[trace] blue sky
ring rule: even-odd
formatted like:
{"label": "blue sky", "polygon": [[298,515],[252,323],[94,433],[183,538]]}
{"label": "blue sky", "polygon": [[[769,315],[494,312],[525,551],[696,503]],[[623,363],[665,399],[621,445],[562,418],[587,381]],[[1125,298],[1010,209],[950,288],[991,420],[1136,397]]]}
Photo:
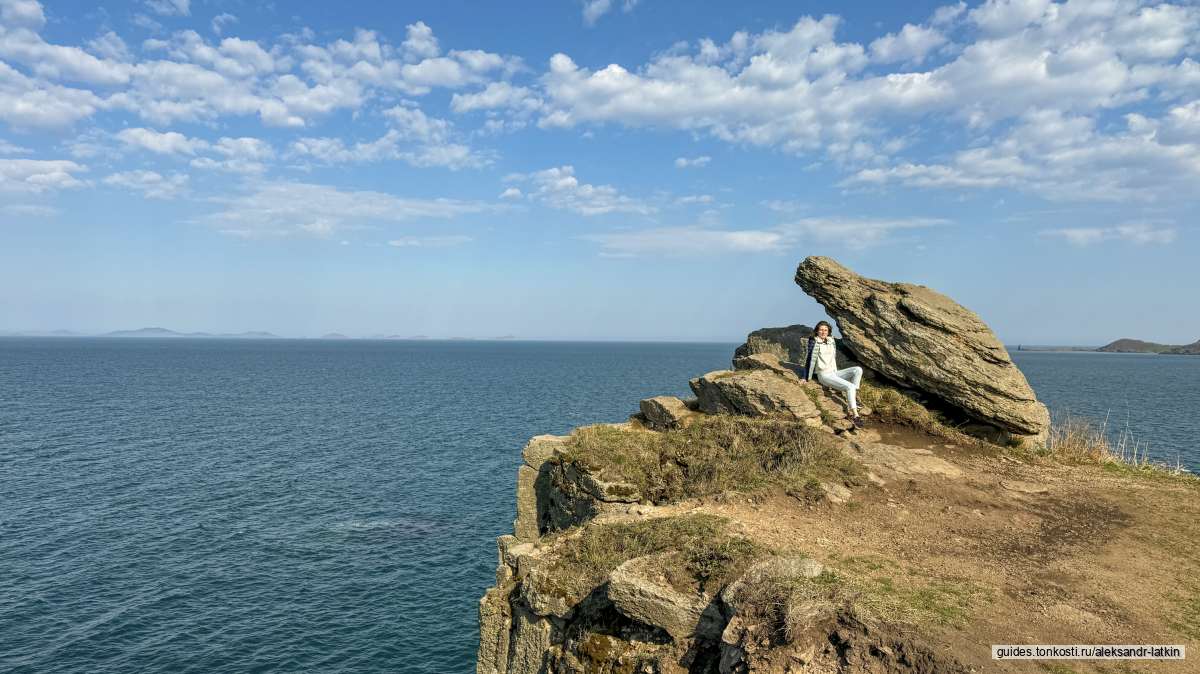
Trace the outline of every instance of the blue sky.
{"label": "blue sky", "polygon": [[1200,339],[1195,215],[1200,164],[1200,8],[1184,3],[1015,1],[975,3],[556,1],[536,2],[345,3],[158,0],[112,3],[0,0],[0,330],[71,329],[89,333],[157,325],[181,331],[376,334],[573,339],[738,340],[757,327],[817,321],[824,313],[791,282],[795,267],[807,255],[828,255],[866,276],[928,285],[976,311],[1006,343],[1101,344],[1123,336],[1180,344]]}

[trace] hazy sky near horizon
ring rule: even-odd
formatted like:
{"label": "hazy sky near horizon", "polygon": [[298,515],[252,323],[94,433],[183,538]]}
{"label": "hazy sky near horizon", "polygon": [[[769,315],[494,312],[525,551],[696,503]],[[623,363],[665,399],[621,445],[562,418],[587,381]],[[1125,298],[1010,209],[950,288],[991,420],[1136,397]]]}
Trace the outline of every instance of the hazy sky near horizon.
{"label": "hazy sky near horizon", "polygon": [[1123,337],[1182,344],[1200,339],[1197,202],[1200,171],[1200,9],[1192,2],[993,0],[984,3],[579,1],[406,3],[161,0],[106,2],[0,0],[0,330],[67,329],[93,333],[158,325],[182,332],[268,331],[287,336],[390,334],[558,339],[741,340],[750,329],[820,320],[824,312],[791,281],[797,264],[808,255],[829,255],[864,276],[928,285],[976,311],[1006,343],[1101,344]]}

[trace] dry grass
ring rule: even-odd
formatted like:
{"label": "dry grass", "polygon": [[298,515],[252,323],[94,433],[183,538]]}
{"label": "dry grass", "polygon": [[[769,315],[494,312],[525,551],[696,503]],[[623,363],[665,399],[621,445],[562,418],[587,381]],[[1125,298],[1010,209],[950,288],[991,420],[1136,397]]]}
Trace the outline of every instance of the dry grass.
{"label": "dry grass", "polygon": [[918,402],[889,387],[875,386],[863,383],[857,393],[858,400],[872,409],[877,419],[883,422],[911,427],[960,444],[982,444],[980,440],[959,431],[946,423],[941,415],[926,408]]}
{"label": "dry grass", "polygon": [[1109,430],[1107,419],[1097,427],[1088,419],[1071,415],[1067,409],[1053,413],[1046,448],[1032,452],[1024,452],[1026,458],[1035,457],[1064,464],[1081,465],[1098,465],[1117,472],[1127,472],[1153,475],[1157,474],[1190,477],[1179,462],[1172,464],[1150,459],[1147,453],[1147,447],[1134,437],[1127,425],[1114,436]]}
{"label": "dry grass", "polygon": [[837,613],[846,612],[865,623],[925,625],[933,624],[961,629],[969,620],[971,611],[979,600],[995,601],[987,591],[973,585],[936,582],[899,584],[885,575],[867,573],[853,567],[854,558],[839,563],[847,568],[827,570],[815,578],[791,577],[769,579],[746,593],[746,614],[751,615],[790,642],[795,635],[809,628],[814,622]]}
{"label": "dry grass", "polygon": [[577,536],[572,532],[556,537],[560,542],[546,541],[557,545],[554,577],[568,594],[580,599],[606,580],[611,572],[626,561],[649,555],[664,554],[658,567],[671,585],[682,591],[691,592],[702,589],[713,596],[742,573],[753,560],[774,553],[748,539],[730,537],[724,533],[728,519],[711,515],[697,514],[644,520],[638,522],[588,526]]}
{"label": "dry grass", "polygon": [[656,433],[620,431],[606,426],[593,426],[576,429],[568,439],[562,461],[579,462],[608,480],[633,483],[655,504],[734,491],[780,490],[802,499],[817,501],[824,496],[819,483],[824,480],[854,485],[862,483],[863,469],[858,463],[841,454],[828,434],[795,422],[720,415],[696,419],[685,428]]}

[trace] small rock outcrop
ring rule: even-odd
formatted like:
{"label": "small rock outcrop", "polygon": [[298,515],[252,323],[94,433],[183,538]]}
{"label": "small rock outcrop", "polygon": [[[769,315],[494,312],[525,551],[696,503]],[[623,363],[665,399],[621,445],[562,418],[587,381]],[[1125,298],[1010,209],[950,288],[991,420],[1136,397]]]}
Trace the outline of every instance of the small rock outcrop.
{"label": "small rock outcrop", "polygon": [[827,257],[809,257],[799,265],[795,278],[797,284],[824,307],[828,315],[835,320],[845,341],[863,363],[894,382],[930,392],[982,421],[1019,435],[1041,437],[1049,428],[1049,414],[995,335],[975,313],[927,287],[864,278]]}
{"label": "small rock outcrop", "polygon": [[662,431],[682,427],[691,418],[699,414],[691,410],[678,398],[666,396],[660,396],[639,401],[640,412],[644,418],[644,425],[651,430]]}
{"label": "small rock outcrop", "polygon": [[749,333],[747,341],[735,350],[735,358],[760,354],[769,354],[775,356],[779,361],[803,364],[807,354],[806,341],[812,334],[813,328],[800,324],[776,328],[763,328]]}
{"label": "small rock outcrop", "polygon": [[804,392],[794,374],[790,377],[774,371],[764,370],[716,371],[690,381],[689,386],[697,396],[700,411],[706,414],[740,414],[753,417],[774,416],[778,415],[800,421],[820,418],[820,412],[812,401]]}
{"label": "small rock outcrop", "polygon": [[660,577],[661,560],[656,555],[634,559],[624,563],[610,574],[608,597],[618,611],[624,615],[649,625],[661,628],[675,639],[698,637],[714,638],[719,635],[724,626],[719,609],[706,594],[678,592]]}

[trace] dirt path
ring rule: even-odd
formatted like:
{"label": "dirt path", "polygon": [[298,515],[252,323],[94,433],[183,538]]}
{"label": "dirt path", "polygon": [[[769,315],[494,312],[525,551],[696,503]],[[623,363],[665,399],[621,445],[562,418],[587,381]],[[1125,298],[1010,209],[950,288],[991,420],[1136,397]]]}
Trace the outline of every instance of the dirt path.
{"label": "dirt path", "polygon": [[[943,645],[976,672],[1133,673],[1200,671],[1200,492],[1177,482],[1111,475],[1095,467],[1038,466],[1026,464],[978,446],[958,446],[906,428],[869,424],[863,437],[939,459],[962,471],[962,476],[907,474],[877,465],[870,469],[885,484],[855,487],[845,505],[825,500],[811,507],[785,495],[767,499],[703,499],[655,509],[655,516],[700,511],[730,518],[732,529],[779,551],[811,555],[830,568],[856,575],[900,597],[933,598],[939,619],[926,621],[928,638]],[[1186,644],[1190,650],[1187,661],[991,661],[991,644]]]}

